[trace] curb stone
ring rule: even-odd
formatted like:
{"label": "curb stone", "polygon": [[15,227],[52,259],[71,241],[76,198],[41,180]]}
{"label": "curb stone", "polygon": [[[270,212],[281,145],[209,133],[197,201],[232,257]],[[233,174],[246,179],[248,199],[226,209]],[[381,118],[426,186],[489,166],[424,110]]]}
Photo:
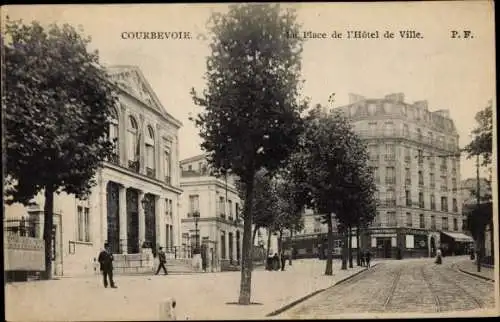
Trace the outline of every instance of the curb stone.
{"label": "curb stone", "polygon": [[487,277],[470,272],[462,269],[456,265],[455,267],[461,272],[475,277],[480,278],[487,281],[494,282],[494,279],[491,279]]}
{"label": "curb stone", "polygon": [[[336,282],[332,285],[322,289],[317,290],[298,299],[270,313],[265,315],[265,317],[270,317],[275,316],[282,313],[314,296],[327,290],[340,284],[345,282],[358,275],[369,270],[366,268],[364,269],[359,271]],[[370,268],[372,268],[378,265],[378,263],[374,263]]]}

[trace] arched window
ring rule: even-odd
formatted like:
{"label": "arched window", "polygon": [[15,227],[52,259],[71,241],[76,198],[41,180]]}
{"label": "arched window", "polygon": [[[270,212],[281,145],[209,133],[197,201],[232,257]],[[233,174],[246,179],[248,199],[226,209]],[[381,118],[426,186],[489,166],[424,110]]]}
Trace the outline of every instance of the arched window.
{"label": "arched window", "polygon": [[118,112],[116,108],[112,108],[111,111],[110,119],[109,132],[108,134],[110,141],[115,143],[114,147],[114,151],[115,155],[119,155],[119,121]]}
{"label": "arched window", "polygon": [[127,131],[128,137],[128,157],[129,161],[138,161],[139,157],[138,143],[138,126],[137,122],[133,116],[129,116],[128,123],[128,127]]}
{"label": "arched window", "polygon": [[146,167],[147,167],[146,171],[148,176],[154,177],[155,175],[155,134],[153,128],[150,126],[147,127],[148,132],[146,138]]}

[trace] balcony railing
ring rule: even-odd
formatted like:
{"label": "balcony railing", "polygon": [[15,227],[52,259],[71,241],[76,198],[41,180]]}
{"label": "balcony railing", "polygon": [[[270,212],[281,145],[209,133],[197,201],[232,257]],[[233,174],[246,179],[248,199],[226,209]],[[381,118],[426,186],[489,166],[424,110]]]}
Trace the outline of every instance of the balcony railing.
{"label": "balcony railing", "polygon": [[165,181],[167,184],[171,184],[171,177],[169,176],[165,176]]}
{"label": "balcony railing", "polygon": [[135,172],[139,172],[139,161],[135,161],[129,160],[128,163],[128,168],[131,170]]}
{"label": "balcony railing", "polygon": [[395,155],[393,154],[388,154],[384,155],[385,162],[386,161],[395,161]]}
{"label": "balcony railing", "polygon": [[396,181],[394,177],[386,177],[385,179],[385,183],[388,184],[395,184],[395,180]]}
{"label": "balcony railing", "polygon": [[147,167],[146,168],[146,174],[148,177],[155,178],[156,173],[155,169]]}
{"label": "balcony railing", "polygon": [[420,134],[415,131],[409,131],[397,129],[391,130],[364,130],[356,131],[357,134],[363,138],[403,138],[416,141],[425,144],[440,148],[449,150],[454,151],[458,150],[458,144],[451,144],[427,135]]}
{"label": "balcony railing", "polygon": [[446,172],[447,170],[447,166],[445,166],[441,165],[440,168],[440,169],[442,172]]}

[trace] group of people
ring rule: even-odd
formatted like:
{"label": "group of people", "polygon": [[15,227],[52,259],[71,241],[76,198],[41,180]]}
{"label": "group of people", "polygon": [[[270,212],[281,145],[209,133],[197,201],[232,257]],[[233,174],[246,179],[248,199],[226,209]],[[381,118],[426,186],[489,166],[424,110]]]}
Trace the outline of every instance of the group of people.
{"label": "group of people", "polygon": [[[109,244],[106,243],[103,250],[99,253],[97,261],[99,262],[100,270],[103,276],[103,283],[106,289],[109,284],[111,288],[117,288],[117,287],[113,279],[113,259],[114,261],[113,255],[109,248]],[[158,254],[159,263],[155,274],[158,275],[161,269],[163,269],[165,275],[169,275],[168,274],[165,264],[166,264],[166,254],[161,246],[159,247]]]}
{"label": "group of people", "polygon": [[360,251],[360,260],[361,266],[365,266],[369,268],[372,255],[371,257],[371,252],[367,249],[365,250]]}
{"label": "group of people", "polygon": [[289,261],[291,260],[292,252],[290,249],[286,249],[280,253],[280,255],[277,254],[279,253],[274,253],[274,255],[269,255],[266,261],[266,270],[272,271],[273,270],[279,270],[283,271],[285,270],[286,262],[287,258]]}

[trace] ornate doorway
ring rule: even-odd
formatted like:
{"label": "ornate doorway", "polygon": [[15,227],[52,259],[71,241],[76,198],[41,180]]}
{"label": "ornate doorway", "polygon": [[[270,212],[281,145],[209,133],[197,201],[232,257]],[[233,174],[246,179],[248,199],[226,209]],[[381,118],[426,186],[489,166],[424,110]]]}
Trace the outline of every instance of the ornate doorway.
{"label": "ornate doorway", "polygon": [[113,182],[109,182],[106,188],[107,194],[107,233],[106,238],[112,253],[120,253],[120,247],[119,224],[119,186]]}
{"label": "ornate doorway", "polygon": [[156,246],[156,229],[155,206],[155,196],[151,194],[145,194],[144,198],[145,200],[144,206],[145,222],[145,241],[146,245],[152,249],[153,254],[156,254],[157,249]]}
{"label": "ornate doorway", "polygon": [[139,253],[139,232],[138,209],[139,205],[138,200],[138,191],[133,189],[127,189],[126,195],[127,201],[127,249],[128,254]]}

